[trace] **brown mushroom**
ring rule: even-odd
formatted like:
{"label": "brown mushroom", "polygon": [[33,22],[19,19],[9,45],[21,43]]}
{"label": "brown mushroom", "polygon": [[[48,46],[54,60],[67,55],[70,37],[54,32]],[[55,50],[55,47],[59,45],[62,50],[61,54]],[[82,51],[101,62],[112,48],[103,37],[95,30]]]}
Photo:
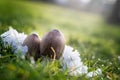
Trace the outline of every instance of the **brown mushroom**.
{"label": "brown mushroom", "polygon": [[63,52],[65,45],[65,40],[63,35],[59,30],[55,29],[51,31],[46,34],[42,39],[40,46],[40,51],[41,55],[46,57],[46,56],[51,58],[54,59],[59,59],[61,56]]}
{"label": "brown mushroom", "polygon": [[29,57],[33,57],[35,61],[40,57],[40,44],[41,40],[39,38],[37,34],[33,33],[29,35],[28,35],[25,40],[24,39],[23,45],[26,45],[28,48],[28,53],[26,54],[26,58],[29,59],[31,58]]}

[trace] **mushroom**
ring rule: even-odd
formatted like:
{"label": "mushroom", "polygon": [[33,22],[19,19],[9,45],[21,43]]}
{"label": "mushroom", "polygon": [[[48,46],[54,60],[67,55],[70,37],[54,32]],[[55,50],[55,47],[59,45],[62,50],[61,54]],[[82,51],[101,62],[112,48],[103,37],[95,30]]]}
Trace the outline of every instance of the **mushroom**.
{"label": "mushroom", "polygon": [[39,38],[37,34],[33,33],[29,35],[28,35],[25,40],[24,39],[23,45],[26,45],[28,48],[28,53],[26,54],[26,58],[29,59],[31,58],[29,57],[33,57],[35,61],[40,57],[40,44],[41,40]]}
{"label": "mushroom", "polygon": [[40,51],[41,55],[46,57],[46,56],[53,59],[59,59],[61,56],[63,52],[65,45],[65,40],[63,35],[59,30],[55,29],[51,31],[46,34],[42,39],[40,46]]}

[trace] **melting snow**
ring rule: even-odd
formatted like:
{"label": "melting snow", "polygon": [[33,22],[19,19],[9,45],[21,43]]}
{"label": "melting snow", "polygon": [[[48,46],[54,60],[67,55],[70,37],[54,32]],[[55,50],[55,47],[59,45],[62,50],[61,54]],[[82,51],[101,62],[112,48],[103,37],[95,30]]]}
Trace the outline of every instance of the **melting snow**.
{"label": "melting snow", "polygon": [[82,61],[81,60],[79,52],[77,50],[73,51],[73,48],[69,46],[66,45],[62,56],[61,59],[61,63],[63,67],[64,70],[67,69],[69,70],[69,74],[72,75],[77,75],[75,76],[82,74],[86,74],[88,71],[88,67],[84,65]]}
{"label": "melting snow", "polygon": [[22,44],[24,40],[24,39],[28,36],[23,33],[19,33],[14,29],[10,27],[9,30],[2,34],[1,37],[3,39],[4,43],[4,45],[8,45],[7,44],[11,45],[14,52],[15,53],[21,53],[25,54],[28,50],[27,46],[22,46]]}

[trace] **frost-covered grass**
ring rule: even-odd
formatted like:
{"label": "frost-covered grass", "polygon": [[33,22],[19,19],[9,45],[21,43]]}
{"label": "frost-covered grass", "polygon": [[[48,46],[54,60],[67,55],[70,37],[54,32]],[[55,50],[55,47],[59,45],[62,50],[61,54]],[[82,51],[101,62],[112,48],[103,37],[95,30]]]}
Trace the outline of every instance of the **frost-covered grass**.
{"label": "frost-covered grass", "polygon": [[[1,17],[0,24],[0,34],[8,30],[9,26],[11,26],[16,29],[20,32],[24,32],[27,34],[32,32],[36,32],[42,37],[44,33],[54,28],[60,29],[63,33],[65,36],[67,42],[66,43],[79,51],[81,59],[84,64],[84,65],[88,66],[88,71],[93,71],[99,68],[102,70],[102,75],[94,77],[91,79],[100,80],[104,80],[108,79],[113,80],[119,79],[120,73],[120,58],[119,60],[120,52],[120,37],[119,32],[120,34],[120,28],[116,26],[107,24],[104,21],[100,16],[81,12],[79,12],[67,9],[49,4],[40,3],[24,2],[20,2],[20,4],[26,6],[26,7],[31,10],[27,12],[22,11],[22,14],[19,14],[21,11],[15,9],[14,14],[12,11],[10,14],[9,9],[7,13],[6,13],[5,9],[2,9],[5,11],[0,10],[0,14],[5,15],[7,15],[5,19],[4,18],[4,16],[0,16]],[[5,79],[9,80],[20,79],[27,80],[25,79],[48,80],[64,80],[68,79],[72,80],[85,80],[90,78],[86,78],[86,75],[78,76],[79,77],[72,76],[68,74],[68,70],[64,71],[60,68],[62,68],[60,64],[57,60],[54,62],[46,60],[43,62],[38,62],[34,65],[30,64],[30,62],[21,59],[17,57],[13,53],[10,46],[4,47],[1,43],[0,46],[0,54],[4,54],[4,56],[0,56],[0,80],[5,80]],[[15,13],[17,17],[14,18]],[[5,7],[0,7],[0,8],[7,8]],[[22,15],[21,17],[18,15]],[[26,14],[29,13],[29,15]],[[4,20],[2,20],[3,17]]]}

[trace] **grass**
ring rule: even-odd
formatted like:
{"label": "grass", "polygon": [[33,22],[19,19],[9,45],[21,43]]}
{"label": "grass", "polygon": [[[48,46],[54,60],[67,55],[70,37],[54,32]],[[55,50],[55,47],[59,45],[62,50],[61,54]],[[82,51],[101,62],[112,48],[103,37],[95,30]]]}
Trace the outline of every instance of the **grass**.
{"label": "grass", "polygon": [[[0,7],[1,11],[0,12],[0,34],[8,30],[9,26],[11,26],[16,29],[20,32],[24,32],[28,34],[32,32],[37,32],[41,37],[47,32],[52,29],[56,28],[61,30],[64,34],[66,39],[66,44],[70,45],[79,51],[83,62],[89,67],[89,71],[91,71],[98,68],[101,68],[103,73],[101,76],[98,76],[91,79],[96,80],[109,80],[107,79],[114,80],[118,80],[120,75],[120,61],[118,58],[120,51],[120,36],[119,34],[120,30],[119,26],[107,24],[101,16],[93,14],[82,12],[76,11],[69,9],[50,4],[39,3],[31,2],[23,1],[25,2],[17,1],[19,2],[7,2],[3,1],[5,2],[1,2]],[[10,47],[6,48],[2,46],[0,46],[1,51],[0,52],[2,54],[6,54],[2,57],[0,57],[0,80],[13,80],[20,79],[24,80],[28,79],[33,80],[33,79],[40,80],[67,80],[65,79],[72,80],[82,80],[87,79],[85,75],[77,77],[73,76],[69,76],[67,71],[62,71],[60,66],[59,61],[56,60],[54,63],[50,61],[41,62],[37,62],[37,64],[35,65],[30,65],[29,61],[19,59],[14,55],[13,55],[11,50]],[[9,3],[9,7],[3,7],[8,4]],[[16,5],[18,6],[16,10]]]}

